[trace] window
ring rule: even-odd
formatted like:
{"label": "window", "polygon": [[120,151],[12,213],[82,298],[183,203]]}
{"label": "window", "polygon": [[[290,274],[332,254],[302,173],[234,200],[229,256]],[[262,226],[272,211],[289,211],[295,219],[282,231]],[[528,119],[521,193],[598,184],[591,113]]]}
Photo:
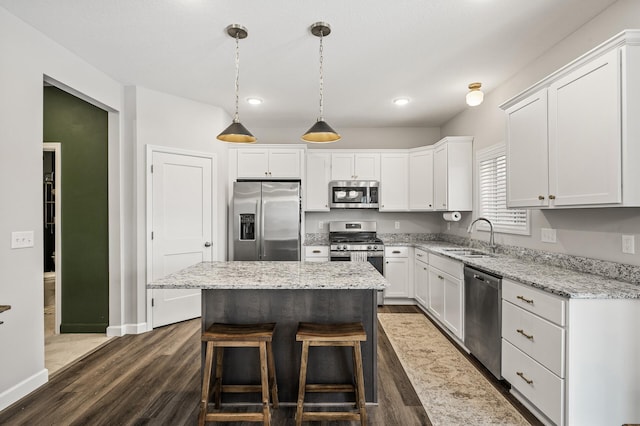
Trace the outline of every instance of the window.
{"label": "window", "polygon": [[[490,220],[494,226],[494,232],[530,235],[529,220],[529,211],[525,209],[508,209],[506,203],[506,175],[506,153],[504,144],[498,144],[476,152],[477,188],[477,206],[478,217],[484,217]],[[479,222],[475,225],[482,230],[489,230],[489,226],[483,222]]]}

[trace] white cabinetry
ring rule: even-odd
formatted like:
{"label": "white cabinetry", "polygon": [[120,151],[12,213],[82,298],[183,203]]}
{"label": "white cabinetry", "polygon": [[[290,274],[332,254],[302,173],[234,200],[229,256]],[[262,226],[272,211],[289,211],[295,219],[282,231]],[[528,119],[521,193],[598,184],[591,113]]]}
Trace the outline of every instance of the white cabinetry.
{"label": "white cabinetry", "polygon": [[380,153],[354,153],[352,152],[338,153],[333,152],[331,156],[331,180],[380,180]]}
{"label": "white cabinetry", "polygon": [[380,200],[379,211],[407,211],[409,206],[409,153],[382,153],[381,158]]}
{"label": "white cabinetry", "polygon": [[434,145],[434,202],[436,210],[449,211],[472,211],[472,137],[447,137]]}
{"label": "white cabinetry", "polygon": [[463,264],[461,262],[430,253],[429,256],[429,274],[428,278],[429,300],[429,311],[456,337],[462,341],[464,336],[463,331],[463,297],[464,293],[463,280]]}
{"label": "white cabinetry", "polygon": [[640,171],[636,166],[640,161],[640,125],[634,117],[640,112],[640,37],[640,31],[626,31],[606,42],[552,74],[521,94],[500,106],[507,114],[508,202],[509,207],[534,207],[551,208],[574,207],[640,206],[640,187],[635,184],[640,178]]}
{"label": "white cabinetry", "polygon": [[263,179],[276,178],[297,179],[301,179],[301,167],[303,150],[299,149],[261,148],[244,148],[237,150],[237,178],[256,178]]}
{"label": "white cabinetry", "polygon": [[306,190],[304,194],[305,206],[305,211],[329,211],[329,192],[328,185],[330,180],[331,166],[331,154],[322,152],[312,151],[307,151],[306,172]]}
{"label": "white cabinetry", "polygon": [[305,253],[304,257],[305,261],[310,262],[329,262],[329,246],[305,246],[304,249]]}
{"label": "white cabinetry", "polygon": [[412,286],[410,284],[411,272],[409,258],[409,253],[410,249],[407,247],[385,247],[385,254],[384,275],[390,284],[384,291],[385,300],[388,299],[399,298],[404,299],[413,298]]}
{"label": "white cabinetry", "polygon": [[433,181],[434,153],[432,148],[413,151],[409,154],[409,210],[416,211],[424,210],[428,211],[434,209],[434,190]]}
{"label": "white cabinetry", "polygon": [[428,286],[429,282],[429,276],[428,253],[416,247],[415,251],[414,266],[414,296],[416,300],[423,308],[428,309],[428,300],[429,290]]}

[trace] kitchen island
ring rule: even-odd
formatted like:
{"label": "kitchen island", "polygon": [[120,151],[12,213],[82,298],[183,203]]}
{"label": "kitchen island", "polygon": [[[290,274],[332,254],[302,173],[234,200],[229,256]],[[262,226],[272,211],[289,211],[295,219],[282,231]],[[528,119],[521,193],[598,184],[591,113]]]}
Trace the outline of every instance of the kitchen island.
{"label": "kitchen island", "polygon": [[[202,330],[214,323],[249,323],[276,322],[273,345],[280,402],[297,402],[297,391],[301,346],[295,339],[298,322],[362,322],[368,338],[362,345],[366,402],[377,403],[377,292],[389,284],[369,262],[285,262],[235,261],[231,262],[202,262],[148,284],[148,288],[167,289],[202,289]],[[351,355],[347,348],[314,348],[309,355],[308,382],[313,383],[349,383],[353,377]],[[257,351],[244,348],[234,348],[225,357],[224,381],[230,383],[259,383],[259,375]],[[352,394],[310,394],[306,401],[338,402],[354,400]],[[225,395],[225,401],[246,400],[247,395]],[[204,344],[202,350],[204,361]]]}

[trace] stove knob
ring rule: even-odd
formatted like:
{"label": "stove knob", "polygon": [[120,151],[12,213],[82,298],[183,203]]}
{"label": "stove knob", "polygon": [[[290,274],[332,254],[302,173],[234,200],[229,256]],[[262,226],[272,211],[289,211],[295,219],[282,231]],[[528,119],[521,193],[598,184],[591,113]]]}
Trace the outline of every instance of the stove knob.
{"label": "stove knob", "polygon": [[367,246],[367,250],[372,250],[372,246]]}
{"label": "stove knob", "polygon": [[375,244],[373,247],[373,250],[377,250],[378,248]]}

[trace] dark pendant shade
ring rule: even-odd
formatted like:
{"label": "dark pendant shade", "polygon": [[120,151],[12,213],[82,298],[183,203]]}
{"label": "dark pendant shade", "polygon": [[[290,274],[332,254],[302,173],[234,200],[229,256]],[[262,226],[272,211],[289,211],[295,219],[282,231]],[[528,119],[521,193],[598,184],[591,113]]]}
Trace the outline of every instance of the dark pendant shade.
{"label": "dark pendant shade", "polygon": [[341,139],[341,136],[324,121],[319,119],[301,138],[303,140],[308,142],[319,143],[326,143],[335,142]]}
{"label": "dark pendant shade", "polygon": [[234,120],[230,126],[229,126],[217,136],[217,139],[225,142],[242,143],[252,143],[256,142],[257,138],[252,135],[240,122]]}

